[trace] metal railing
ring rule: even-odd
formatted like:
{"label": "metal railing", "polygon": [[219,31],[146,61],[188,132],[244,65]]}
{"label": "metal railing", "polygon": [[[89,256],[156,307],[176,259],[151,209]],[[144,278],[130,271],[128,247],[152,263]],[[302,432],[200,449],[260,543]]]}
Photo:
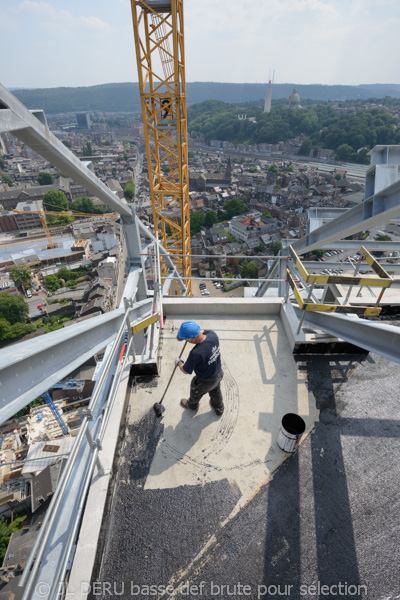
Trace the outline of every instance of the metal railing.
{"label": "metal railing", "polygon": [[[77,482],[78,494],[77,499],[78,507],[69,526],[67,541],[63,546],[60,559],[55,567],[51,585],[46,587],[46,594],[41,593],[41,598],[46,597],[51,600],[58,596],[62,585],[71,552],[80,524],[87,493],[91,482],[95,464],[101,477],[104,473],[99,457],[99,453],[115,399],[122,372],[125,366],[133,338],[132,333],[129,336],[125,354],[123,359],[121,343],[128,325],[129,332],[129,313],[132,307],[127,301],[125,307],[125,318],[121,324],[109,353],[105,357],[93,394],[88,407],[82,411],[82,422],[74,444],[68,458],[38,534],[18,585],[25,588],[22,600],[27,600],[33,597],[32,588],[36,582],[41,563],[54,527],[56,523],[69,482],[74,469],[80,457],[80,451],[85,447],[90,450],[88,467],[84,470],[82,481]],[[116,371],[111,384],[110,380],[111,371],[116,364]],[[109,393],[104,393],[109,385]],[[98,402],[103,395],[103,403]]]}

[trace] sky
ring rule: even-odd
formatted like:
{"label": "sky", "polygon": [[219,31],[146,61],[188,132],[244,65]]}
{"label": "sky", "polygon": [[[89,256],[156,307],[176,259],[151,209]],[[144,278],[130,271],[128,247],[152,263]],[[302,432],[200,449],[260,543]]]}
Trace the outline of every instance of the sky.
{"label": "sky", "polygon": [[[400,0],[184,0],[186,80],[243,83],[264,83],[275,69],[275,83],[326,84],[400,83],[400,70],[398,64],[400,53]],[[0,0],[0,25],[2,48],[0,83],[9,88],[32,88],[70,86],[87,86],[104,83],[138,81],[130,4],[130,0]]]}

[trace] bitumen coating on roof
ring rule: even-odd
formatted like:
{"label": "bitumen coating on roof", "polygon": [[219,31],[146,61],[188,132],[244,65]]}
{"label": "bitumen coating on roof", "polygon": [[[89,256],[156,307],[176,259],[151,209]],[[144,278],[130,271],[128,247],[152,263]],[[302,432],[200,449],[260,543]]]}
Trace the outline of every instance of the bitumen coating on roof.
{"label": "bitumen coating on roof", "polygon": [[[399,493],[400,422],[398,405],[400,365],[376,355],[291,355],[279,318],[236,318],[201,317],[200,326],[217,331],[220,338],[225,374],[223,385],[225,411],[221,419],[214,415],[205,396],[197,414],[180,407],[179,400],[187,394],[190,378],[177,371],[165,399],[166,413],[158,420],[151,406],[160,400],[181,346],[174,338],[181,319],[167,320],[163,338],[161,377],[139,379],[131,391],[129,413],[116,462],[108,509],[105,514],[90,598],[241,598],[330,599],[370,598],[378,600],[395,600],[400,594]],[[286,412],[298,412],[307,422],[306,436],[293,454],[284,453],[276,444],[279,423]]]}

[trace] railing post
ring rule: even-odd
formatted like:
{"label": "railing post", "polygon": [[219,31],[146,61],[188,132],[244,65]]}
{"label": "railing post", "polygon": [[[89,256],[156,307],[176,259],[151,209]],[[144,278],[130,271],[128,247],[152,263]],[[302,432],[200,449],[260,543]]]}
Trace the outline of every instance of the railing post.
{"label": "railing post", "polygon": [[[97,451],[102,450],[102,445],[99,439],[94,440],[89,429],[87,427],[86,432],[86,436],[88,440],[90,446],[93,452],[97,449]],[[101,463],[98,452],[96,452],[96,463],[98,470],[99,475],[102,476],[104,475],[104,469]]]}
{"label": "railing post", "polygon": [[[314,287],[315,283],[313,282],[310,287],[308,293],[305,303],[306,304],[308,303],[311,297]],[[299,334],[303,323],[306,311],[306,309],[305,308],[301,317],[297,331],[297,334]]]}

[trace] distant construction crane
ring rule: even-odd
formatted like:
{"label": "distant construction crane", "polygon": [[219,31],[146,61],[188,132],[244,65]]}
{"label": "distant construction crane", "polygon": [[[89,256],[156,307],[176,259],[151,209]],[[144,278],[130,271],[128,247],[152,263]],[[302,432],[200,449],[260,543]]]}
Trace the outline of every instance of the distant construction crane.
{"label": "distant construction crane", "polygon": [[[35,204],[37,208],[37,211],[31,211],[29,212],[34,212],[38,214],[43,228],[45,232],[48,242],[47,249],[51,249],[59,247],[57,246],[59,245],[54,242],[53,242],[49,229],[47,225],[46,220],[44,213],[44,211],[40,209],[38,202],[39,201],[35,201]],[[20,211],[23,212],[25,211]]]}
{"label": "distant construction crane", "polygon": [[49,228],[46,221],[45,215],[56,216],[68,216],[86,218],[99,218],[103,217],[112,220],[116,220],[119,216],[115,214],[105,213],[100,214],[100,213],[91,214],[72,211],[47,211],[42,209],[41,210],[37,200],[35,203],[37,210],[36,211],[32,210],[27,211],[25,210],[14,209],[13,212],[20,214],[38,214],[43,228],[45,232],[46,237],[48,241],[47,249],[57,248],[58,244],[53,241]]}
{"label": "distant construction crane", "polygon": [[182,273],[188,294],[191,292],[190,230],[189,189],[187,127],[184,40],[183,11],[183,0],[131,0],[140,93],[148,167],[150,192],[155,230],[160,232],[163,246],[170,254]]}
{"label": "distant construction crane", "polygon": [[13,209],[13,212],[20,214],[34,214],[56,216],[68,216],[84,218],[103,218],[111,220],[115,220],[119,218],[119,215],[114,213],[93,213],[95,214],[88,213],[76,212],[71,210],[67,211],[52,211],[40,210],[39,206],[37,211],[31,211],[33,210],[26,211],[17,209]]}

